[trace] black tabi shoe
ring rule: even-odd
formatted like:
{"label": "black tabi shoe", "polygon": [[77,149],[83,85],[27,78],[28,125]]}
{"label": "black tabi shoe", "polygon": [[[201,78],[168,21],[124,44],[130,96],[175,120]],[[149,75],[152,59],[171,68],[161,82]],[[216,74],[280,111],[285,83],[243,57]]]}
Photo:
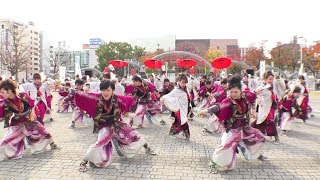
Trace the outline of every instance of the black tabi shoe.
{"label": "black tabi shoe", "polygon": [[262,155],[262,154],[256,159],[263,161],[267,160],[267,157]]}
{"label": "black tabi shoe", "polygon": [[158,155],[153,151],[155,150],[153,150],[149,147],[146,148],[146,153],[150,155]]}

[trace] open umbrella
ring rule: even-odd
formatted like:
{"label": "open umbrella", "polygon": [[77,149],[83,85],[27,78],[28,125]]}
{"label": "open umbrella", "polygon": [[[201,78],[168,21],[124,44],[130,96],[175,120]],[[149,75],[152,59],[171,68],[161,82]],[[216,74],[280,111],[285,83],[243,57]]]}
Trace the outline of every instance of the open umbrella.
{"label": "open umbrella", "polygon": [[120,60],[113,60],[109,61],[109,63],[110,64],[115,67],[120,68],[128,66],[128,62],[127,62]]}
{"label": "open umbrella", "polygon": [[197,65],[197,64],[196,60],[192,59],[178,59],[177,61],[177,65],[184,68],[191,68],[193,66]]}
{"label": "open umbrella", "polygon": [[232,63],[231,59],[226,57],[219,57],[215,59],[214,59],[211,64],[213,68],[217,69],[221,69],[228,68]]}
{"label": "open umbrella", "polygon": [[151,59],[146,60],[144,61],[144,65],[148,67],[148,68],[155,69],[160,69],[162,66],[162,62],[159,60]]}

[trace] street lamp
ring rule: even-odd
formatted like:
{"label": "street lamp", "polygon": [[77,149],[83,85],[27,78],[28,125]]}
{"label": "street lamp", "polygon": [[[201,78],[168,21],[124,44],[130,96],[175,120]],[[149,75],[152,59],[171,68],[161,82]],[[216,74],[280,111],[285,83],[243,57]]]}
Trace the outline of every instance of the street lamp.
{"label": "street lamp", "polygon": [[[302,52],[303,48],[302,47],[302,43],[300,43],[300,64],[299,75],[302,74],[303,70],[303,62],[302,59],[303,61],[303,56]],[[304,38],[302,37],[298,37],[298,39],[300,39],[304,40]]]}

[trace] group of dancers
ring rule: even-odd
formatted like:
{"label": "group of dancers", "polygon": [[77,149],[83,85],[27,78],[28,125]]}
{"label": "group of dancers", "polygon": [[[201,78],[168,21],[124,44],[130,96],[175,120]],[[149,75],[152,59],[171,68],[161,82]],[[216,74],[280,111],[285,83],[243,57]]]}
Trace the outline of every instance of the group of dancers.
{"label": "group of dancers", "polygon": [[[92,167],[106,167],[111,163],[112,155],[112,145],[120,157],[132,158],[143,147],[148,155],[157,155],[152,148],[138,131],[139,127],[144,129],[145,117],[152,123],[157,120],[162,126],[173,120],[168,134],[174,136],[180,133],[184,135],[186,142],[190,141],[191,134],[188,122],[197,116],[207,119],[202,133],[205,135],[209,133],[221,133],[221,143],[215,150],[209,166],[210,171],[214,173],[235,169],[236,153],[241,152],[247,160],[258,159],[263,161],[267,158],[261,154],[266,136],[275,137],[275,145],[280,143],[278,127],[283,134],[289,130],[294,118],[298,118],[306,122],[311,111],[309,104],[308,90],[306,86],[304,76],[299,76],[299,82],[291,85],[285,80],[275,76],[272,72],[266,72],[260,81],[253,81],[248,73],[241,76],[235,75],[216,79],[202,75],[199,80],[187,74],[179,73],[174,83],[164,76],[155,78],[152,74],[145,80],[138,75],[128,78],[111,78],[110,73],[104,74],[101,82],[90,82],[84,77],[77,77],[74,82],[66,81],[59,90],[58,113],[65,113],[72,110],[71,128],[76,128],[76,123],[82,123],[85,117],[94,121],[93,132],[98,133],[97,141],[89,147],[80,165],[79,171],[83,172],[87,170],[87,163]],[[49,82],[41,80],[40,74],[35,73],[33,77],[33,83],[27,83],[19,85],[11,79],[0,80],[0,117],[4,122],[4,127],[9,129],[0,143],[0,160],[22,158],[27,143],[33,153],[44,151],[48,145],[53,149],[61,149],[54,142],[51,135],[44,125],[45,117],[53,122],[51,106],[52,98]],[[164,115],[167,110],[171,116]]]}

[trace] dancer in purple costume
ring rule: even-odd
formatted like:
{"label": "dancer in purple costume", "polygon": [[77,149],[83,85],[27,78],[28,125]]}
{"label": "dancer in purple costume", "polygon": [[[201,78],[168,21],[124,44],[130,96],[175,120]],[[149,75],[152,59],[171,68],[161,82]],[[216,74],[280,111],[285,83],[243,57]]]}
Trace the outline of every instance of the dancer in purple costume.
{"label": "dancer in purple costume", "polygon": [[27,138],[27,142],[29,143],[31,149],[31,153],[43,152],[49,143],[52,149],[57,149],[57,145],[53,141],[51,135],[47,130],[40,122],[36,120],[37,117],[35,113],[34,106],[34,101],[25,93],[17,93],[17,86],[15,82],[10,79],[3,81],[0,85],[0,90],[2,98],[0,101],[0,119],[3,118],[4,120],[4,127],[7,128],[8,126],[8,130],[4,138],[0,142],[0,160],[11,159],[15,159],[22,158],[25,147],[25,143],[24,138]]}
{"label": "dancer in purple costume", "polygon": [[112,144],[114,145],[118,154],[127,158],[133,158],[143,146],[146,150],[146,153],[152,155],[156,155],[148,145],[143,137],[129,125],[121,121],[121,117],[126,115],[130,110],[134,103],[134,99],[129,96],[114,95],[115,84],[108,80],[101,82],[100,86],[101,94],[95,95],[89,95],[81,91],[76,92],[76,103],[79,108],[87,112],[93,119],[99,130],[98,138],[96,143],[90,146],[85,155],[82,162],[81,162],[79,171],[86,171],[86,165],[89,161],[90,167],[106,167],[111,164],[112,154]]}
{"label": "dancer in purple costume", "polygon": [[203,110],[199,113],[202,115],[209,113],[211,114],[215,113],[218,117],[219,121],[223,123],[226,130],[223,134],[221,138],[221,143],[215,150],[210,163],[209,168],[211,172],[216,173],[220,171],[232,170],[235,169],[236,163],[236,157],[237,147],[241,147],[239,148],[247,160],[254,159],[258,158],[262,160],[267,159],[261,155],[261,151],[265,140],[262,133],[257,129],[251,127],[249,123],[250,119],[250,111],[252,111],[253,104],[256,98],[255,94],[248,91],[241,91],[241,81],[239,76],[231,76],[228,80],[228,89],[230,92],[230,97],[228,97],[221,102],[210,107],[209,109]]}

